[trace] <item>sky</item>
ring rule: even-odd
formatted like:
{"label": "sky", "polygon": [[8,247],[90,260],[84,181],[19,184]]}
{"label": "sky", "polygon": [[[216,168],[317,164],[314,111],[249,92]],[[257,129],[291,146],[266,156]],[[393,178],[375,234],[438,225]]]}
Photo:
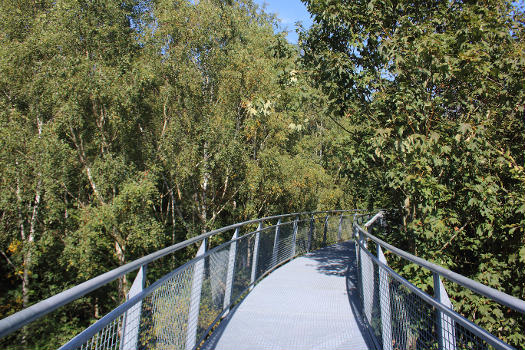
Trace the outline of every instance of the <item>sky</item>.
{"label": "sky", "polygon": [[295,44],[297,43],[297,35],[295,31],[295,23],[300,21],[305,28],[309,28],[312,22],[310,15],[306,9],[305,5],[299,0],[255,0],[255,2],[261,6],[266,3],[266,12],[278,14],[276,15],[281,21],[282,29],[288,32],[287,38],[291,42]]}

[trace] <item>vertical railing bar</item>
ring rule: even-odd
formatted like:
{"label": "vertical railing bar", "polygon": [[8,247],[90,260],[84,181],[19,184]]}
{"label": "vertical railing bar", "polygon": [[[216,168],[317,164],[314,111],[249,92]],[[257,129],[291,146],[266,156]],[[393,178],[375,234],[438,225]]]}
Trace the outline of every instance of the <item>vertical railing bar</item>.
{"label": "vertical railing bar", "polygon": [[93,348],[92,345],[93,341],[96,336],[96,335],[91,338],[87,340],[86,344],[86,348],[89,348],[91,350]]}
{"label": "vertical railing bar", "polygon": [[236,239],[239,235],[239,228],[236,228],[230,244],[228,266],[226,282],[226,286],[223,305],[223,310],[228,309],[231,302],[231,297],[233,285],[234,276],[235,272],[235,264],[237,253],[237,243]]}
{"label": "vertical railing bar", "polygon": [[310,220],[310,226],[308,235],[307,248],[307,252],[310,252],[312,248],[312,242],[314,231],[314,216],[312,213]]}
{"label": "vertical railing bar", "polygon": [[105,346],[109,348],[113,347],[112,346],[112,342],[114,337],[113,335],[115,332],[115,322],[114,322],[105,327],[107,328],[108,334],[107,340],[105,340],[101,337],[99,333],[95,339],[96,340],[95,345],[95,349],[97,349],[101,346]]}
{"label": "vertical railing bar", "polygon": [[[379,278],[379,293],[381,318],[382,332],[382,336],[383,350],[392,350],[392,329],[391,325],[392,319],[390,304],[390,286],[387,272],[382,269],[381,266],[378,266]],[[378,260],[386,265],[388,265],[380,245],[377,245],[377,256]],[[383,294],[381,290],[382,287],[385,289]]]}
{"label": "vertical railing bar", "polygon": [[278,219],[275,230],[274,241],[273,249],[272,254],[272,268],[276,266],[278,262],[278,256],[280,240],[279,238],[281,222],[281,219]]}
{"label": "vertical railing bar", "polygon": [[[122,326],[121,329],[122,333],[120,345],[121,350],[133,350],[137,348],[139,333],[140,316],[142,307],[142,301],[140,301],[127,311],[123,316]],[[143,290],[145,285],[147,265],[141,266],[129,291],[127,297],[128,300],[138,294]],[[126,343],[126,349],[122,348]],[[138,318],[133,317],[138,314]],[[128,328],[132,331],[127,332]]]}
{"label": "vertical railing bar", "polygon": [[[191,350],[195,348],[196,343],[200,304],[202,285],[204,274],[204,267],[205,259],[201,259],[194,264],[193,279],[190,300],[190,306],[188,316],[188,323],[186,343],[186,350]],[[206,254],[207,244],[207,239],[204,239],[195,257]]]}
{"label": "vertical railing bar", "polygon": [[109,337],[108,348],[111,349],[115,349],[119,338],[122,340],[123,332],[121,337],[118,330],[122,331],[123,329],[123,324],[119,324],[120,317],[124,316],[120,316],[115,319],[111,325],[111,329],[109,333]]}
{"label": "vertical railing bar", "polygon": [[359,249],[360,249],[358,242],[359,240],[358,233],[359,231],[357,225],[357,212],[353,217],[352,219],[353,237],[355,243],[356,257],[356,268],[360,267],[359,266],[360,258],[360,253]]}
{"label": "vertical railing bar", "polygon": [[[436,309],[436,331],[438,338],[438,346],[439,350],[444,350],[443,333],[442,324],[441,319],[442,315],[440,311]],[[437,272],[433,272],[434,295],[434,297],[437,301],[441,303],[440,282],[440,276]]]}
{"label": "vertical railing bar", "polygon": [[[103,337],[97,336],[97,343],[104,344],[105,347],[111,347],[112,335],[114,332],[114,328],[113,330],[114,324],[115,323],[112,323],[104,328],[105,333]],[[95,346],[95,348],[98,348],[98,346]]]}
{"label": "vertical railing bar", "polygon": [[[365,254],[361,250],[361,255],[360,259],[361,265],[361,279],[363,307],[364,314],[366,319],[369,324],[372,320],[372,313],[374,285],[374,272],[373,265],[368,256],[364,259]],[[364,235],[360,231],[360,240],[362,245],[366,250],[368,247],[367,242]]]}
{"label": "vertical railing bar", "polygon": [[107,335],[109,326],[106,326],[105,328],[100,331],[96,334],[96,337],[99,337],[101,340],[102,347],[107,348],[109,343],[109,336]]}
{"label": "vertical railing bar", "polygon": [[[116,335],[118,336],[113,337],[113,343],[111,347],[113,349],[118,350],[119,344],[118,329],[123,327],[123,316],[122,316],[116,319]],[[122,338],[120,338],[121,344],[122,342]]]}
{"label": "vertical railing bar", "polygon": [[91,349],[95,349],[97,348],[98,338],[98,334],[96,334],[93,338],[92,340],[91,338]]}
{"label": "vertical railing bar", "polygon": [[[439,310],[436,309],[436,332],[438,336],[438,340],[439,350],[456,350],[455,328],[453,321],[450,317],[444,314]],[[435,300],[453,310],[453,308],[440,276],[437,272],[433,272],[434,290],[434,298]],[[446,336],[447,333],[450,336]]]}
{"label": "vertical railing bar", "polygon": [[[108,328],[109,330],[108,347],[112,350],[114,346],[115,334],[117,331],[117,337],[118,335],[118,322],[118,318],[113,322],[112,322]],[[114,329],[117,328],[117,330]],[[100,339],[99,339],[97,340],[102,340]],[[98,346],[95,347],[98,348]]]}
{"label": "vertical railing bar", "polygon": [[251,284],[250,291],[253,289],[253,285],[255,282],[257,278],[258,258],[259,253],[260,234],[263,228],[263,223],[264,222],[260,221],[255,235],[254,249],[253,254],[252,267],[250,283]]}
{"label": "vertical railing bar", "polygon": [[292,251],[291,258],[295,257],[296,253],[296,243],[298,230],[298,226],[299,216],[296,216],[294,221],[293,228],[292,247]]}

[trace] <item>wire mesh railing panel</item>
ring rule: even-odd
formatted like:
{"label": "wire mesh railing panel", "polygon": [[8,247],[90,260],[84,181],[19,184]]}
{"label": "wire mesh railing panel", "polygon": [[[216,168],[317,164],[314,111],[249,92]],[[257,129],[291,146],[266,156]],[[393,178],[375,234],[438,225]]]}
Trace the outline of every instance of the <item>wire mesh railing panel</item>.
{"label": "wire mesh railing panel", "polygon": [[359,267],[361,279],[360,280],[360,297],[363,308],[362,310],[363,316],[372,327],[376,336],[381,338],[381,325],[379,303],[379,296],[378,277],[377,268],[370,256],[363,252],[361,252],[359,262]]}
{"label": "wire mesh railing panel", "polygon": [[306,220],[301,220],[297,222],[296,247],[295,246],[296,253],[297,257],[304,254],[308,251],[308,245],[310,225],[310,219],[304,219]]}
{"label": "wire mesh railing panel", "polygon": [[106,326],[82,345],[80,348],[82,350],[119,350],[121,345],[121,338],[120,336],[122,332],[123,322],[124,317],[122,315]]}
{"label": "wire mesh railing panel", "polygon": [[277,244],[277,249],[273,251],[277,253],[275,260],[275,265],[277,265],[288,260],[292,257],[294,250],[294,235],[293,237],[294,229],[294,222],[288,222],[290,223],[281,224],[279,231],[279,238]]}
{"label": "wire mesh railing panel", "polygon": [[352,232],[353,218],[350,216],[343,216],[341,223],[341,237],[342,241],[346,241],[352,239]]}
{"label": "wire mesh railing panel", "polygon": [[470,330],[463,325],[455,322],[452,318],[441,317],[445,319],[444,322],[445,327],[454,330],[454,333],[447,332],[444,336],[446,342],[451,345],[446,349],[469,350],[492,350],[497,348],[492,345],[482,338],[475,334]]}
{"label": "wire mesh railing panel", "polygon": [[256,280],[263,275],[273,267],[273,250],[275,238],[275,227],[264,228],[264,229],[260,231],[258,247],[257,267],[257,271]]}
{"label": "wire mesh railing panel", "polygon": [[324,233],[325,217],[323,216],[318,216],[314,218],[313,225],[311,251],[319,249],[323,247],[325,245],[323,244],[326,240],[322,238],[324,237]]}
{"label": "wire mesh railing panel", "polygon": [[192,296],[192,287],[195,277],[195,264],[191,264],[186,268],[173,276],[164,282],[142,301],[142,309],[140,326],[139,349],[174,350],[185,349],[186,337],[188,326],[188,319],[190,315],[190,308]]}
{"label": "wire mesh railing panel", "polygon": [[215,321],[219,317],[223,310],[224,300],[225,295],[229,262],[230,249],[233,245],[229,243],[215,250],[204,258],[204,268],[200,299],[196,337],[200,339],[205,336],[208,329]]}
{"label": "wire mesh railing panel", "polygon": [[[116,309],[99,321],[107,324],[90,336],[90,328],[79,335],[80,345],[71,347],[84,350],[116,350],[139,349],[185,349],[185,337],[189,314],[188,307],[190,303],[194,264],[190,264],[184,269],[167,275],[162,282],[154,286],[153,291],[137,301],[126,310],[120,312]],[[78,340],[72,340],[78,344]],[[97,323],[92,326],[97,327]]]}
{"label": "wire mesh railing panel", "polygon": [[250,233],[240,238],[237,242],[234,270],[232,292],[231,300],[234,301],[238,299],[251,284],[251,277],[254,258],[254,253],[256,234]]}
{"label": "wire mesh railing panel", "polygon": [[338,243],[338,234],[339,228],[340,216],[329,216],[327,220],[326,221],[327,226],[326,227],[326,241],[324,245],[325,246],[327,246]]}
{"label": "wire mesh railing panel", "polygon": [[391,308],[392,342],[394,349],[437,349],[437,339],[435,323],[435,318],[436,312],[434,308],[423,300],[404,285],[395,280],[390,283]]}

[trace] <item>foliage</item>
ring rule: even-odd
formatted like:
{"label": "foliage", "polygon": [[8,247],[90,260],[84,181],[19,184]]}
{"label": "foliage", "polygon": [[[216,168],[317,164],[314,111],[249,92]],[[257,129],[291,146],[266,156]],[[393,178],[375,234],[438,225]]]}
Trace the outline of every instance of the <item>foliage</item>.
{"label": "foliage", "polygon": [[[387,238],[405,249],[524,300],[524,265],[525,183],[523,146],[525,139],[524,97],[525,70],[523,10],[506,1],[469,2],[465,1],[362,1],[344,2],[324,0],[307,0],[306,5],[316,21],[310,31],[301,35],[305,62],[314,69],[314,79],[330,98],[334,119],[347,130],[331,151],[340,159],[348,160],[343,173],[356,188],[365,205],[398,208],[399,227]],[[515,346],[522,346],[524,342],[523,319],[500,306],[487,305],[484,298],[453,289],[450,293],[459,311]],[[404,271],[425,289],[431,287],[408,266]]]}
{"label": "foliage", "polygon": [[[65,0],[49,1],[2,0],[0,6],[0,240],[2,288],[0,298],[2,318],[47,297],[162,247],[226,224],[268,214],[337,207],[344,194],[323,167],[323,158],[318,151],[324,128],[319,121],[325,105],[323,94],[309,85],[306,72],[301,70],[297,48],[289,44],[282,34],[275,34],[276,21],[249,0],[225,1],[218,0],[86,1]],[[126,276],[115,285],[93,293],[30,329],[2,340],[2,347],[18,345],[53,347],[104,314],[125,297],[130,282]],[[191,256],[190,250],[178,254],[165,264],[151,264],[150,275],[159,276]]]}
{"label": "foliage", "polygon": [[[211,229],[258,216],[306,210],[365,207],[396,207],[399,226],[389,238],[397,245],[524,300],[525,233],[524,106],[524,11],[503,0],[482,2],[442,1],[413,2],[305,0],[316,22],[309,32],[302,33],[300,49],[288,43],[282,33],[275,34],[276,20],[249,0],[153,0],[49,1],[3,0],[0,6],[0,240],[2,290],[0,294],[0,317],[6,316],[69,287],[164,246],[179,242]],[[1,346],[50,347],[58,345],[120,302],[129,288],[128,276],[64,308],[28,330],[2,340]],[[485,300],[450,287],[458,310],[513,344],[524,344],[523,321],[503,307],[487,304]],[[149,267],[150,276],[159,276],[193,256],[190,248]],[[407,264],[404,273],[428,290],[430,280]],[[508,320],[503,327],[497,321],[504,316]]]}

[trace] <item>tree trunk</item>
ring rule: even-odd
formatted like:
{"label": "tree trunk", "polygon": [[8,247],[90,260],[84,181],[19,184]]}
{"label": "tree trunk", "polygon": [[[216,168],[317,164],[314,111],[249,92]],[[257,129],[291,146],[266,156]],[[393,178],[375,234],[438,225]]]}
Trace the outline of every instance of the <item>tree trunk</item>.
{"label": "tree trunk", "polygon": [[[122,300],[125,300],[128,289],[128,284],[127,277],[128,276],[124,275],[119,278],[118,283],[119,298]],[[119,265],[119,266],[123,266],[126,262],[125,257],[125,247],[124,245],[120,245],[117,239],[115,239],[115,250]]]}
{"label": "tree trunk", "polygon": [[204,144],[203,157],[203,171],[201,189],[201,194],[200,217],[202,225],[201,228],[202,233],[207,232],[208,228],[208,223],[207,216],[208,208],[207,204],[208,198],[208,194],[207,194],[210,177],[208,159],[209,158],[208,151],[209,144],[206,140]]}

